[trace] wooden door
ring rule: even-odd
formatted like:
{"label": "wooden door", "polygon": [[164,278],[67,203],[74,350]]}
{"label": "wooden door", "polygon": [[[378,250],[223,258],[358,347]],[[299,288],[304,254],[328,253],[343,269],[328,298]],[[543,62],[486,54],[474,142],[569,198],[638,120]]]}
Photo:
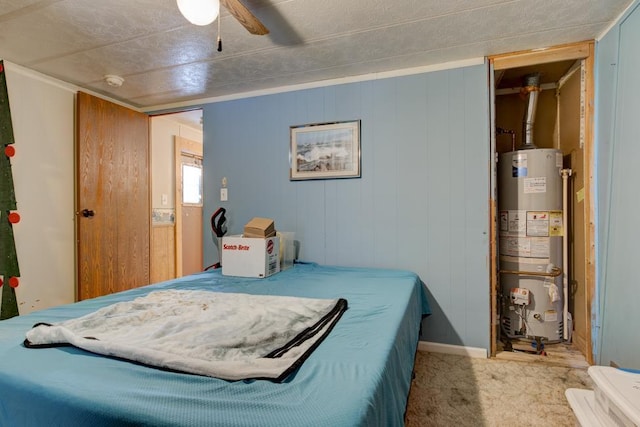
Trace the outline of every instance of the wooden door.
{"label": "wooden door", "polygon": [[182,275],[184,276],[203,271],[203,241],[202,222],[203,220],[202,205],[198,206],[193,205],[183,204],[182,209]]}
{"label": "wooden door", "polygon": [[78,301],[149,284],[150,234],[149,123],[146,115],[79,91],[77,97],[77,145],[76,149],[77,175],[77,187]]}
{"label": "wooden door", "polygon": [[[203,210],[203,202],[201,197],[199,201],[193,200],[184,201],[183,174],[185,165],[197,166],[202,167],[203,148],[201,143],[178,136],[175,136],[175,144],[174,157],[176,176],[175,201],[176,209],[175,219],[176,265],[176,276],[179,277],[201,271],[203,267]],[[200,191],[202,197],[202,187]]]}

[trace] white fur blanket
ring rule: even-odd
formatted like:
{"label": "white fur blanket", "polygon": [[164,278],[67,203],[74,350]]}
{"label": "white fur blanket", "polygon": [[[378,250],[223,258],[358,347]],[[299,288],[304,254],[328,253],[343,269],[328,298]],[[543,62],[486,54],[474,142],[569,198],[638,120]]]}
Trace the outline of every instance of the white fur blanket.
{"label": "white fur blanket", "polygon": [[182,290],[155,291],[131,301],[116,303],[84,316],[52,325],[39,323],[26,333],[25,346],[34,348],[72,345],[94,353],[121,358],[157,367],[231,380],[258,378],[282,380],[298,367],[330,331],[348,306],[345,299],[320,299]]}

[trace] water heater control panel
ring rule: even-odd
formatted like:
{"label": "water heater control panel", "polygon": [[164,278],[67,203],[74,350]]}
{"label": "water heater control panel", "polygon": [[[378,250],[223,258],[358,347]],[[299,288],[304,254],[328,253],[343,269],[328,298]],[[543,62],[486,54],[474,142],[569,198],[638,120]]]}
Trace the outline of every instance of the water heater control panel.
{"label": "water heater control panel", "polygon": [[510,297],[512,304],[517,305],[530,305],[530,294],[529,289],[523,288],[511,288],[510,293]]}

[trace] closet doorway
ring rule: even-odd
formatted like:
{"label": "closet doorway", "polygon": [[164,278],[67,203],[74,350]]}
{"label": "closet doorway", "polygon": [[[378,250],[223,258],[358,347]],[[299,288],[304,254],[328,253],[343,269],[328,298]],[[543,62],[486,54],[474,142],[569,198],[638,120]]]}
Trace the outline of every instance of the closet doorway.
{"label": "closet doorway", "polygon": [[[492,216],[492,332],[491,355],[497,357],[552,361],[569,365],[593,363],[592,344],[591,307],[596,290],[595,275],[593,153],[593,97],[594,41],[490,57],[493,109],[492,157],[498,159],[502,154],[519,153],[511,156],[511,177],[521,177],[519,168],[514,168],[513,158],[523,158],[526,166],[525,125],[534,126],[535,148],[557,150],[556,166],[569,172],[564,209],[566,216],[560,227],[549,228],[547,236],[561,236],[566,242],[565,264],[561,267],[563,298],[567,315],[561,322],[567,333],[558,344],[549,339],[549,345],[543,348],[531,338],[534,334],[514,333],[509,328],[510,313],[522,305],[536,322],[553,322],[553,318],[541,316],[535,310],[540,311],[535,304],[549,298],[544,291],[523,302],[514,301],[514,287],[505,279],[510,275],[521,274],[524,279],[516,291],[531,289],[531,276],[526,268],[502,270],[498,262],[516,257],[523,263],[544,258],[534,227],[527,216],[526,229],[520,230],[512,227],[511,214],[526,211],[498,211],[500,183],[497,179],[498,164],[493,164],[492,177],[493,198],[491,202]],[[535,115],[526,115],[526,76],[538,75],[541,83],[535,89],[539,96]],[[537,179],[530,164],[532,178],[523,178],[522,181]],[[529,240],[535,250],[527,254]],[[508,334],[524,336],[522,340]],[[527,199],[531,194],[525,194],[521,199]],[[534,211],[527,211],[527,215],[534,215]]]}
{"label": "closet doorway", "polygon": [[[202,204],[202,144],[203,140],[202,119],[202,109],[152,116],[150,121],[151,139],[151,215],[152,219],[151,236],[151,279],[153,283],[171,279],[202,270],[202,241],[203,237]],[[187,179],[188,189],[183,191],[183,176]],[[199,183],[194,187],[193,182]]]}

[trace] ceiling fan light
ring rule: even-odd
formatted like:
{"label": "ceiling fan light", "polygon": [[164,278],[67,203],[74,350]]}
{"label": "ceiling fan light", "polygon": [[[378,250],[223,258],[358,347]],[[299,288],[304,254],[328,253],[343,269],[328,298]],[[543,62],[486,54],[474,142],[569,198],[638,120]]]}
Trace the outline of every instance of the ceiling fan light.
{"label": "ceiling fan light", "polygon": [[210,24],[219,16],[219,7],[220,5],[219,0],[177,0],[178,7],[183,16],[190,22],[195,25],[205,26]]}

